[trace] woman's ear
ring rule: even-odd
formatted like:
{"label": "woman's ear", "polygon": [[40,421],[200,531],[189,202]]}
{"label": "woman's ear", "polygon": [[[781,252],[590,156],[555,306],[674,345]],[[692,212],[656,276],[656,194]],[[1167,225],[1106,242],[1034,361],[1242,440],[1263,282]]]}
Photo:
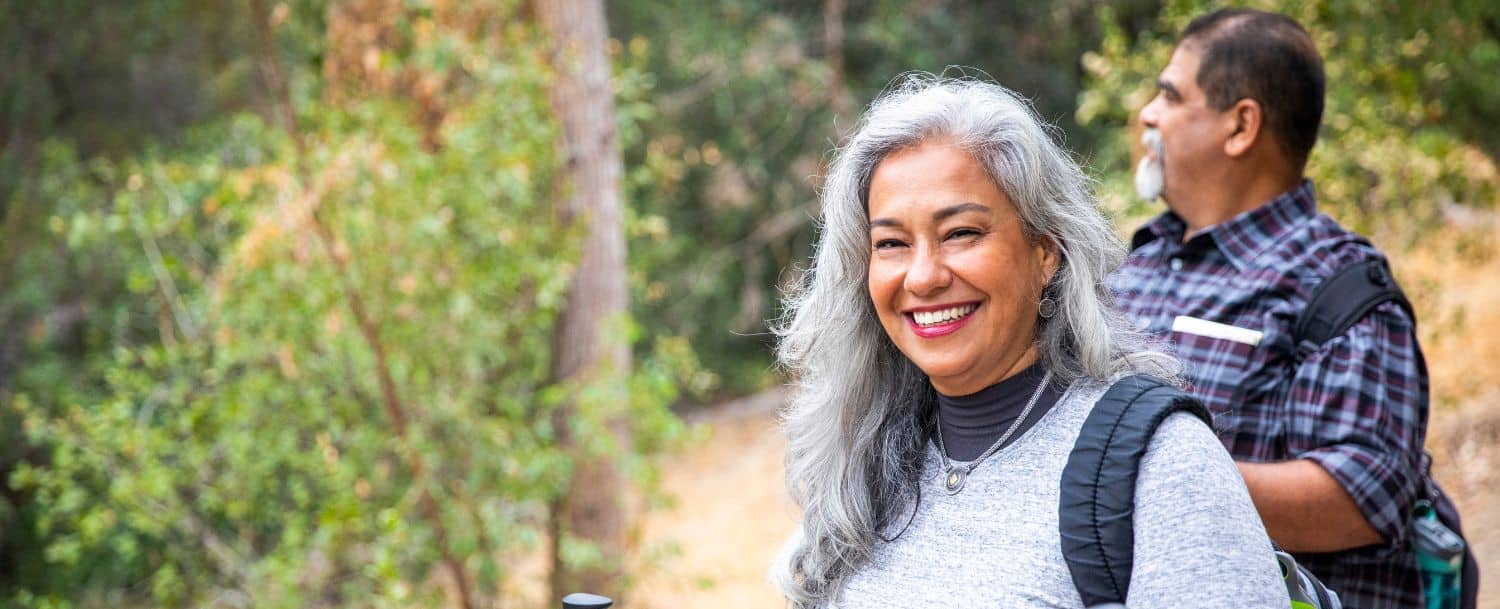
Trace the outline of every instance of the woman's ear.
{"label": "woman's ear", "polygon": [[1057,242],[1054,238],[1046,237],[1038,244],[1042,252],[1042,264],[1043,280],[1040,284],[1045,287],[1050,284],[1060,266],[1061,256],[1061,249]]}

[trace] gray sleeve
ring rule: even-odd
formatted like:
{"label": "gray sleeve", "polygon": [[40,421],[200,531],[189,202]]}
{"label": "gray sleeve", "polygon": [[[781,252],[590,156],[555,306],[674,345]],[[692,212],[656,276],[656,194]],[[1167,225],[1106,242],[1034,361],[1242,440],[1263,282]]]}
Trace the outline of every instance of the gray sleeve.
{"label": "gray sleeve", "polygon": [[1191,415],[1178,412],[1167,419],[1158,430],[1141,463],[1135,505],[1135,555],[1128,602],[1130,609],[1218,607],[1285,609],[1290,603],[1270,541],[1236,466],[1213,432]]}

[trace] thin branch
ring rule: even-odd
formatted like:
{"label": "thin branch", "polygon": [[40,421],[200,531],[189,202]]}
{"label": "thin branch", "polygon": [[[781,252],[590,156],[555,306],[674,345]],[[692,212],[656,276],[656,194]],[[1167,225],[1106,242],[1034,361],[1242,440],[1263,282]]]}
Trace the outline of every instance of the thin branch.
{"label": "thin branch", "polygon": [[659,114],[670,116],[678,114],[706,97],[710,94],[723,88],[731,80],[729,68],[725,65],[719,64],[714,66],[694,83],[686,87],[659,95],[656,101],[657,110]]}
{"label": "thin branch", "polygon": [[[291,98],[289,82],[275,47],[274,37],[271,28],[271,11],[267,10],[264,0],[251,0],[253,19],[256,23],[263,54],[267,67],[264,71],[272,95],[283,114],[284,127],[292,137],[300,153],[305,151],[305,145],[296,118],[295,108]],[[299,164],[305,155],[299,154]]]}
{"label": "thin branch", "polygon": [[182,305],[180,294],[174,280],[165,265],[163,256],[155,237],[148,229],[138,206],[131,205],[132,226],[143,245],[150,266],[163,296],[166,300],[176,326],[185,339],[189,340],[197,334],[197,327],[189,311]]}
{"label": "thin branch", "polygon": [[823,40],[825,57],[829,70],[829,80],[827,91],[835,119],[834,124],[839,125],[848,117],[851,101],[844,82],[844,15],[846,7],[846,0],[825,0],[823,15]]}
{"label": "thin branch", "polygon": [[[318,204],[309,205],[309,218],[324,252],[335,266],[340,288],[361,335],[373,354],[385,412],[404,447],[408,441],[408,417],[396,386],[378,325],[369,314],[362,296],[353,283],[347,259],[335,247],[337,240],[330,227],[321,217]],[[453,579],[463,609],[474,609],[475,604],[462,561],[454,555],[449,543],[449,535],[442,521],[440,508],[423,481],[425,469],[419,454],[408,450],[406,455],[413,485],[419,490],[419,504],[423,515],[433,529],[442,563]],[[263,50],[268,63],[271,83],[279,96],[286,127],[298,150],[298,171],[306,184],[306,143],[297,126],[296,115],[284,71],[276,53],[264,0],[252,0]]]}
{"label": "thin branch", "polygon": [[762,221],[744,238],[709,255],[689,273],[682,274],[690,284],[707,281],[720,276],[727,267],[763,253],[764,247],[787,236],[812,222],[816,204],[810,203],[781,211]]}

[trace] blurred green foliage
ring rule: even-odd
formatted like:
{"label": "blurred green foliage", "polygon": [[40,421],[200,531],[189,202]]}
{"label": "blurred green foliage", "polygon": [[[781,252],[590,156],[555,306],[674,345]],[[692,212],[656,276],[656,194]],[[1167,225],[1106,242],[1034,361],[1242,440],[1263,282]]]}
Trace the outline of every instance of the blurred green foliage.
{"label": "blurred green foliage", "polygon": [[[637,349],[627,397],[548,382],[552,323],[576,255],[576,233],[551,221],[559,164],[541,44],[519,0],[479,3],[398,1],[374,53],[339,38],[334,8],[377,3],[154,0],[44,3],[9,0],[0,10],[0,240],[0,476],[0,606],[428,606],[442,602],[453,562],[483,597],[498,596],[515,558],[541,543],[544,506],[571,473],[572,460],[553,445],[555,407],[571,398],[583,406],[567,423],[591,452],[616,458],[647,488],[655,477],[648,456],[682,438],[685,428],[665,407],[681,398],[745,394],[774,382],[764,321],[778,313],[779,288],[805,265],[815,233],[816,191],[826,157],[868,102],[900,71],[967,65],[1026,95],[1097,175],[1104,202],[1129,223],[1160,210],[1128,195],[1133,115],[1149,98],[1179,29],[1208,5],[1185,1],[966,3],[960,2],[610,1],[620,133],[625,155],[632,319],[617,322]],[[1478,0],[1415,2],[1252,2],[1299,18],[1320,42],[1331,78],[1325,128],[1310,168],[1327,210],[1354,227],[1410,240],[1495,202],[1500,82],[1500,9]],[[623,414],[632,422],[632,448],[614,445],[602,421]],[[564,554],[577,562],[600,559],[587,546],[567,541]]]}
{"label": "blurred green foliage", "polygon": [[[778,315],[780,291],[805,265],[812,248],[818,182],[828,153],[853,126],[863,106],[900,73],[913,70],[967,74],[992,77],[1032,99],[1041,115],[1058,122],[1073,145],[1087,147],[1096,133],[1078,129],[1071,117],[1083,74],[1076,58],[1097,43],[1102,33],[1089,2],[980,3],[941,1],[916,3],[889,1],[852,2],[832,18],[824,11],[841,3],[744,0],[708,3],[672,0],[661,2],[610,2],[611,31],[621,42],[621,55],[640,70],[654,106],[641,125],[641,142],[626,149],[626,165],[633,169],[629,197],[648,229],[630,252],[643,286],[632,301],[648,330],[689,337],[708,368],[719,375],[723,393],[742,394],[774,381],[766,321]],[[1107,1],[1128,29],[1150,23],[1155,2],[1140,0]],[[830,41],[830,22],[838,22],[842,38]]]}
{"label": "blurred green foliage", "polygon": [[[376,91],[335,102],[316,62],[322,40],[294,27],[278,30],[270,70],[283,63],[296,129],[248,112],[215,117],[164,142],[114,156],[86,156],[64,138],[42,144],[7,203],[8,236],[24,237],[24,247],[12,245],[4,307],[9,319],[29,321],[5,396],[7,447],[8,492],[2,603],[17,606],[430,606],[442,604],[456,565],[480,599],[497,598],[512,557],[538,549],[547,505],[572,473],[573,458],[554,443],[558,404],[575,403],[566,421],[585,452],[615,458],[639,479],[650,482],[649,455],[684,432],[666,406],[698,368],[681,338],[652,336],[624,395],[549,381],[552,329],[576,255],[573,230],[555,223],[549,201],[559,165],[539,41],[510,3],[465,16],[489,25],[466,31],[420,9],[401,14],[410,42],[379,62],[385,74],[440,74],[447,84],[437,150],[430,151],[414,100]],[[634,432],[631,451],[615,443],[604,422],[622,416]],[[569,556],[588,561],[588,548],[568,542]]]}

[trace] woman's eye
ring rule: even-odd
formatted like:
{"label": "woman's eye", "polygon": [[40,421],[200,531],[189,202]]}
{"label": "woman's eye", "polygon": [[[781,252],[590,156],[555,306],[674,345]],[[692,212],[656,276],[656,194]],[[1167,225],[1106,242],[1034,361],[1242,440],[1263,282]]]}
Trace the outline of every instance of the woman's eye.
{"label": "woman's eye", "polygon": [[878,250],[891,249],[904,246],[903,242],[893,239],[883,239],[875,241],[874,245],[874,249]]}
{"label": "woman's eye", "polygon": [[955,239],[970,238],[978,236],[981,234],[978,230],[970,228],[961,228],[953,231],[948,234],[948,239]]}

